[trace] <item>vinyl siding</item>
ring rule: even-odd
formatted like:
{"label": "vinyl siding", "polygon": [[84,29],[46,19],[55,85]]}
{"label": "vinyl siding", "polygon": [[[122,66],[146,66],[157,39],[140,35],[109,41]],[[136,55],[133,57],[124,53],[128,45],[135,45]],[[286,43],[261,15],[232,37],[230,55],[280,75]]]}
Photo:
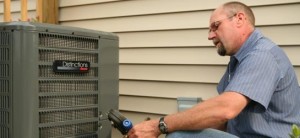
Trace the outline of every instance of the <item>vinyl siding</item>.
{"label": "vinyl siding", "polygon": [[[99,0],[60,0],[60,15],[59,20],[61,25],[72,26],[116,33],[120,38],[120,90],[119,88],[120,98],[119,105],[121,112],[133,121],[133,123],[137,123],[143,120],[147,117],[156,118],[166,114],[177,112],[177,97],[200,97],[207,99],[217,95],[216,86],[225,69],[228,62],[228,57],[219,57],[211,41],[207,40],[209,18],[213,9],[229,0],[209,0],[205,1],[195,0]],[[300,0],[240,0],[251,6],[256,17],[256,26],[268,37],[280,46],[288,55],[293,64],[299,80],[300,80],[300,12]],[[113,137],[120,137],[119,133],[114,130]],[[0,22],[3,18],[0,9]]]}
{"label": "vinyl siding", "polygon": [[[120,38],[120,98],[119,105],[121,112],[136,123],[141,121],[148,117],[156,118],[162,115],[177,112],[177,97],[200,97],[207,99],[217,95],[216,86],[225,69],[228,62],[228,57],[219,57],[211,41],[207,41],[208,23],[210,14],[214,8],[228,0],[217,1],[181,0],[145,0],[134,0],[103,2],[102,1],[73,6],[71,0],[65,3],[61,2],[60,19],[62,25],[67,25],[87,28],[112,32],[116,33]],[[256,25],[266,36],[270,38],[284,49],[290,58],[294,66],[300,81],[300,60],[299,56],[300,48],[300,15],[295,13],[300,13],[300,0],[270,0],[262,1],[258,0],[250,1],[243,0],[246,4],[251,5],[256,17]],[[114,130],[113,137],[121,137]],[[83,11],[93,11],[88,13]]]}

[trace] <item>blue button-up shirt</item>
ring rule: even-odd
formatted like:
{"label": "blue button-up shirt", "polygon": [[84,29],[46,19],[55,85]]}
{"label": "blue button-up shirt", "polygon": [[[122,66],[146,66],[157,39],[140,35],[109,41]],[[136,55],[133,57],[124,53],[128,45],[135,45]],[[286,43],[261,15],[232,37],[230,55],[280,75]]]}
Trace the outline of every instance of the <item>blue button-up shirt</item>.
{"label": "blue button-up shirt", "polygon": [[294,69],[288,58],[281,48],[265,37],[262,34],[259,30],[255,29],[248,39],[234,56],[231,56],[228,67],[217,88],[218,92],[221,93],[228,91],[233,91],[241,94],[249,98],[251,101],[242,111],[238,116],[228,122],[227,131],[242,138],[258,138],[262,137],[283,138],[288,138],[291,131],[292,124],[300,125],[300,89]]}

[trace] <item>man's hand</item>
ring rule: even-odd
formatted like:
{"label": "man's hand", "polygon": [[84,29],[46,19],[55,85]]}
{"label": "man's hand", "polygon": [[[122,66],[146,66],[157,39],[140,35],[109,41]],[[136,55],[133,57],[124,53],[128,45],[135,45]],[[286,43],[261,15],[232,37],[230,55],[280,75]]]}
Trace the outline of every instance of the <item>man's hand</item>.
{"label": "man's hand", "polygon": [[128,135],[128,138],[156,138],[161,134],[158,128],[158,125],[159,121],[157,120],[148,120],[150,121],[145,121],[140,123],[136,125],[129,131],[127,135]]}

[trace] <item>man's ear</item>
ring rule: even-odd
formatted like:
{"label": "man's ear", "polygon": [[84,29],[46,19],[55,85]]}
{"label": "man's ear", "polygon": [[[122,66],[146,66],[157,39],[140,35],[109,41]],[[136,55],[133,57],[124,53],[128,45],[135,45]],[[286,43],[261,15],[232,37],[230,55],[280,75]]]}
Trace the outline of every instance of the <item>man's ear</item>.
{"label": "man's ear", "polygon": [[238,27],[239,27],[243,26],[246,22],[247,18],[243,12],[239,12],[238,14],[237,12],[236,18],[237,18],[236,22]]}

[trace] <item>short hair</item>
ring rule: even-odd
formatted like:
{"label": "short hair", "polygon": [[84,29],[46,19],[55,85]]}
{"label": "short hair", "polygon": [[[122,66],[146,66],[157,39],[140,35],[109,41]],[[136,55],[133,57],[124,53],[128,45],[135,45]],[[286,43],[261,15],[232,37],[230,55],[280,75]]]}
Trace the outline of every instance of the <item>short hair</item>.
{"label": "short hair", "polygon": [[254,28],[255,24],[255,17],[252,10],[251,9],[251,8],[243,3],[235,1],[231,2],[230,2],[223,4],[223,8],[228,12],[227,15],[227,16],[231,16],[235,14],[240,11],[246,12],[245,13],[249,20],[250,23]]}

